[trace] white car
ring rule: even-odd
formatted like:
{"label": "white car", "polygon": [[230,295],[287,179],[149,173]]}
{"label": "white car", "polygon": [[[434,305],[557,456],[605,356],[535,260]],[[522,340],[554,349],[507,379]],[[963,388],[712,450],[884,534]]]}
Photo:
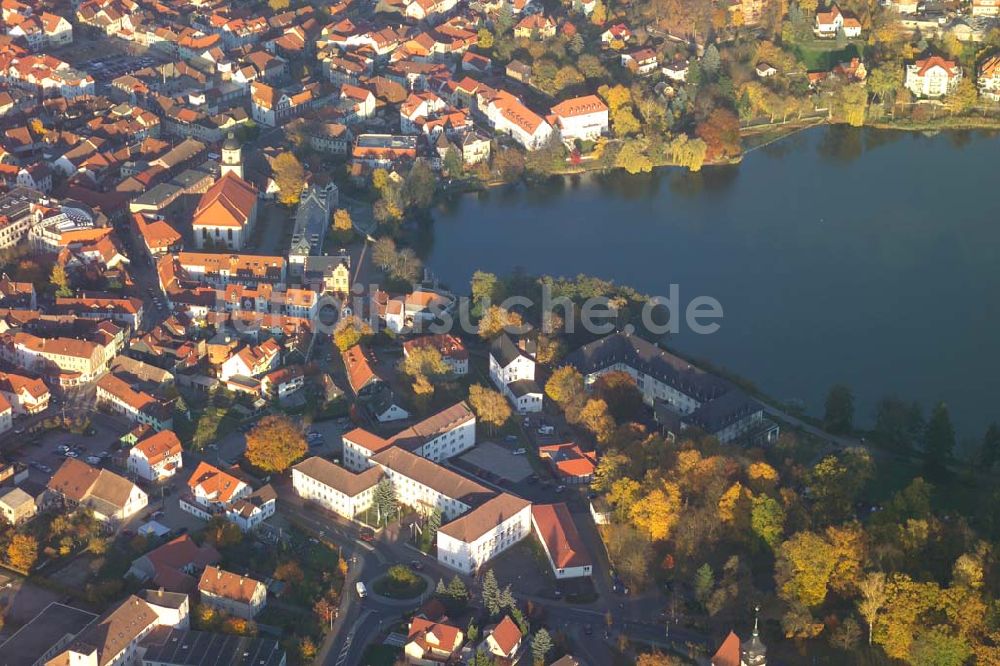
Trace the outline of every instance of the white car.
{"label": "white car", "polygon": [[525,455],[527,451],[526,450],[525,448],[519,448],[512,451],[512,455],[518,456],[521,455]]}

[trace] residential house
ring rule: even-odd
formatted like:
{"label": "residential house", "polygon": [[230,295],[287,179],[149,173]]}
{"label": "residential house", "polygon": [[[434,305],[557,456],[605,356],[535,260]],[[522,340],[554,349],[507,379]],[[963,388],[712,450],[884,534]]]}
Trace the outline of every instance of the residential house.
{"label": "residential house", "polygon": [[464,633],[457,627],[439,622],[434,622],[421,618],[416,617],[411,620],[404,649],[404,656],[406,663],[421,666],[437,666],[441,664],[454,663],[458,658],[464,639]]}
{"label": "residential house", "polygon": [[987,17],[997,17],[1000,13],[1000,0],[971,0],[971,16],[976,17],[984,16]]}
{"label": "residential house", "polygon": [[97,469],[77,459],[67,458],[48,482],[49,496],[45,503],[58,502],[70,509],[79,505],[90,507],[97,520],[123,522],[143,509],[148,505],[148,495],[130,481],[106,469]]}
{"label": "residential house", "polygon": [[137,442],[129,451],[127,466],[129,472],[148,481],[159,482],[174,476],[182,467],[182,444],[172,430],[163,430]]}
{"label": "residential house", "polygon": [[485,637],[479,649],[504,663],[516,664],[524,643],[523,640],[524,636],[520,629],[509,615],[504,615],[503,619],[496,625],[484,631]]}
{"label": "residential house", "polygon": [[140,389],[135,388],[116,374],[108,373],[97,382],[96,394],[97,405],[114,413],[122,415],[134,422],[150,425],[154,430],[159,431],[172,428],[173,423],[172,412],[172,404],[156,397]]}
{"label": "residential house", "polygon": [[259,581],[210,565],[205,567],[198,585],[198,590],[202,603],[232,615],[246,619],[252,619],[265,607],[267,594],[265,584]]}
{"label": "residential house", "polygon": [[168,591],[187,594],[195,590],[201,573],[206,566],[219,563],[221,556],[215,548],[208,544],[199,545],[187,534],[183,534],[161,545],[134,560],[126,574],[138,581],[152,587]]}
{"label": "residential house", "polygon": [[649,75],[655,72],[659,66],[659,62],[656,52],[650,48],[644,48],[620,54],[621,65],[635,74],[639,76],[644,76]]}
{"label": "residential house", "polygon": [[220,367],[219,378],[224,382],[234,376],[251,377],[258,377],[267,373],[276,368],[280,360],[281,346],[272,338],[256,346],[244,346],[230,356]]}
{"label": "residential house", "polygon": [[34,497],[18,486],[5,486],[0,488],[0,515],[5,519],[7,524],[16,526],[28,521],[36,515],[38,507]]}
{"label": "residential house", "polygon": [[556,30],[556,24],[554,20],[541,14],[529,14],[520,20],[514,27],[514,38],[523,39],[545,40],[555,36]]}
{"label": "residential house", "polygon": [[271,485],[266,484],[246,497],[232,502],[225,512],[226,519],[235,524],[244,532],[250,532],[254,530],[275,513],[277,495]]}
{"label": "residential house", "polygon": [[508,399],[519,413],[541,412],[543,405],[542,391],[535,382],[535,361],[532,353],[527,352],[532,344],[523,339],[516,343],[505,332],[491,342],[490,351],[490,377],[494,384]]}
{"label": "residential house", "polygon": [[995,55],[985,59],[980,66],[978,80],[977,80],[979,92],[983,97],[995,102],[1000,101],[1000,56]]}
{"label": "residential house", "polygon": [[833,4],[828,10],[817,10],[813,31],[817,37],[833,38],[841,31],[848,38],[855,38],[861,35],[862,26],[860,21],[853,13],[841,10],[837,4]]}
{"label": "residential house", "polygon": [[187,482],[188,494],[181,497],[180,508],[207,521],[213,516],[224,513],[236,501],[251,496],[252,490],[249,485],[237,478],[202,460]]}
{"label": "residential house", "polygon": [[[136,663],[142,654],[141,641],[158,627],[171,626],[169,622],[180,617],[175,608],[158,606],[156,600],[148,601],[131,594],[125,601],[89,625],[75,637],[62,652],[46,663],[52,665],[71,664],[75,666],[129,666]],[[188,622],[186,613],[180,622]],[[166,603],[173,605],[173,598]]]}
{"label": "residential house", "polygon": [[939,55],[932,55],[907,64],[904,84],[907,89],[917,97],[930,98],[938,98],[948,95],[956,89],[963,76],[963,70],[957,61],[949,60]]}
{"label": "residential house", "polygon": [[0,372],[0,396],[7,400],[13,410],[14,417],[40,413],[48,407],[50,399],[50,392],[43,380],[18,374]]}
{"label": "residential house", "polygon": [[384,382],[376,373],[372,366],[372,362],[367,351],[360,345],[356,345],[341,353],[345,367],[349,384],[355,395],[359,397],[371,395],[383,388]]}

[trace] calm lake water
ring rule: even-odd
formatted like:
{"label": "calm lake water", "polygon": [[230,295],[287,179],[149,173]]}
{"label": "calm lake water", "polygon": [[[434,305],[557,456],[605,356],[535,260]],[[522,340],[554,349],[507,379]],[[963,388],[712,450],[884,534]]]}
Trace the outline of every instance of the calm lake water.
{"label": "calm lake water", "polygon": [[871,422],[875,401],[889,393],[929,405],[945,399],[962,437],[979,439],[989,422],[1000,417],[1000,179],[1000,137],[979,133],[924,135],[840,128],[816,128],[749,155],[741,165],[691,174],[671,168],[643,176],[619,174],[574,178],[462,197],[436,210],[428,263],[442,280],[463,291],[476,268],[503,274],[519,266],[530,273],[572,276],[583,272],[631,285],[648,294],[666,294],[669,283],[678,283],[683,304],[699,294],[717,298],[725,310],[720,331],[706,337],[683,332],[671,340],[672,347],[742,375],[779,400],[800,400],[811,414],[821,414],[826,391],[833,383],[846,383],[856,392],[858,421]]}

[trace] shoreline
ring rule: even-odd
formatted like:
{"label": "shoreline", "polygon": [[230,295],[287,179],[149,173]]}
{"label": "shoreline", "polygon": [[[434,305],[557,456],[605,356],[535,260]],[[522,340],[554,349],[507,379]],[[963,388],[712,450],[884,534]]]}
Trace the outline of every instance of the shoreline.
{"label": "shoreline", "polygon": [[[818,127],[850,126],[845,123],[823,119],[812,118],[775,125],[763,125],[741,129],[741,138],[744,142],[744,150],[738,157],[703,163],[703,167],[738,166],[749,152],[774,144],[802,131]],[[945,116],[925,121],[901,120],[878,121],[866,124],[856,128],[906,132],[983,131],[1000,131],[1000,117],[962,117]],[[586,162],[548,173],[545,177],[564,177],[623,171],[622,167],[599,165],[589,166]],[[479,183],[474,187],[449,191],[446,196],[459,195],[488,190],[525,181],[524,175],[514,181],[497,180]],[[653,162],[653,169],[685,167],[667,160]],[[756,137],[764,137],[760,143],[746,147],[746,141]]]}

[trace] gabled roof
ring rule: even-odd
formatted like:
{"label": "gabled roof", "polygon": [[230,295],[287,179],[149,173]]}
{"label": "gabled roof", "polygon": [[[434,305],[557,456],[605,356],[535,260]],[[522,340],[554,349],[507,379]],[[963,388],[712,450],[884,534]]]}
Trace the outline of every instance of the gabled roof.
{"label": "gabled roof", "polygon": [[465,543],[472,543],[499,525],[513,517],[531,504],[528,500],[506,493],[500,493],[477,507],[441,527],[439,532]]}
{"label": "gabled roof", "polygon": [[522,632],[509,615],[505,615],[501,622],[492,630],[491,634],[499,649],[508,657],[512,657],[514,651],[517,647],[523,636]]}
{"label": "gabled roof", "polygon": [[200,488],[203,493],[219,502],[226,503],[232,500],[233,496],[246,485],[244,482],[206,462],[202,461],[198,466],[188,481],[188,485],[191,489]]}
{"label": "gabled roof", "polygon": [[210,565],[205,568],[199,581],[198,590],[203,593],[208,593],[242,603],[250,603],[258,589],[264,587],[263,583],[252,578],[224,570]]}
{"label": "gabled roof", "polygon": [[180,454],[182,450],[182,444],[173,431],[167,430],[163,430],[138,442],[132,449],[142,453],[150,465],[155,465],[163,461],[166,457]]}
{"label": "gabled roof", "polygon": [[377,484],[383,475],[382,469],[377,466],[371,467],[360,473],[354,473],[321,457],[315,456],[303,461],[294,466],[293,469],[347,496],[353,497]]}
{"label": "gabled roof", "polygon": [[741,666],[740,640],[738,636],[731,630],[728,635],[719,648],[711,660],[711,666]]}
{"label": "gabled roof", "polygon": [[247,224],[256,206],[257,192],[253,186],[230,170],[221,178],[201,197],[192,222],[194,226],[241,228]]}
{"label": "gabled roof", "polygon": [[551,559],[557,569],[562,568],[580,567],[590,565],[592,561],[584,546],[571,515],[565,503],[537,505],[532,506],[532,519]]}

